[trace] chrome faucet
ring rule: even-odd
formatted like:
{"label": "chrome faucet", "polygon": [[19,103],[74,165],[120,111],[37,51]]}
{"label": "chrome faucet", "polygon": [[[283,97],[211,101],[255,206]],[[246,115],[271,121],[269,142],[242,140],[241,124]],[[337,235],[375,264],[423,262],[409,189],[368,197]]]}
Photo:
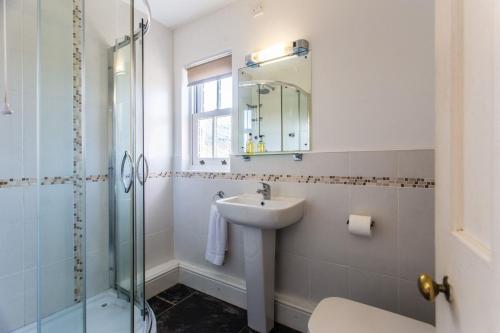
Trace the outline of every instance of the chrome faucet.
{"label": "chrome faucet", "polygon": [[263,198],[263,200],[271,200],[271,187],[269,184],[262,182],[259,183],[262,184],[263,188],[264,189],[259,189],[256,191],[258,194],[262,194]]}

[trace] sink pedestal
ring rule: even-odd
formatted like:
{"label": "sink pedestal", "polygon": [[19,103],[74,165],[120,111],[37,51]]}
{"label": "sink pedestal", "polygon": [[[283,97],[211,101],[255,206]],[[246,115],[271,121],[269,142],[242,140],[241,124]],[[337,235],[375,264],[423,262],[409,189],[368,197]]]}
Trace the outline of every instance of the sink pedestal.
{"label": "sink pedestal", "polygon": [[274,326],[274,295],[275,273],[275,254],[276,230],[262,229],[251,227],[243,226],[244,240],[245,271],[247,299],[248,326],[254,330],[261,333],[268,333]]}
{"label": "sink pedestal", "polygon": [[274,303],[275,257],[276,230],[284,228],[298,222],[302,218],[304,210],[304,200],[296,198],[276,197],[266,200],[259,196],[248,194],[244,194],[223,199],[217,201],[217,206],[221,215],[232,223],[242,226],[244,235],[244,248],[247,301],[248,327],[260,333],[267,333],[274,327]]}

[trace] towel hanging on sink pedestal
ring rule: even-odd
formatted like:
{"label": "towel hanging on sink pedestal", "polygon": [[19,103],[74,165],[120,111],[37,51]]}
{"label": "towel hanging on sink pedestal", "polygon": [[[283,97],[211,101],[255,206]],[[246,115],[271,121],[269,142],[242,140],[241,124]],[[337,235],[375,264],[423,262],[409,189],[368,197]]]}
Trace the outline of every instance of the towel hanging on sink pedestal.
{"label": "towel hanging on sink pedestal", "polygon": [[208,238],[205,257],[206,260],[215,265],[221,266],[224,262],[225,254],[228,248],[228,241],[227,222],[224,217],[221,216],[215,203],[212,203],[210,210],[209,223]]}

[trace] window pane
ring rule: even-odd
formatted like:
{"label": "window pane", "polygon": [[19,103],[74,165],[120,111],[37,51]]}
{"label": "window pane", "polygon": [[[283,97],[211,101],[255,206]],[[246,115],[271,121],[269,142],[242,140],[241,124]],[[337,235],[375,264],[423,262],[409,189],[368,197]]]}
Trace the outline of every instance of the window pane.
{"label": "window pane", "polygon": [[229,78],[222,79],[220,82],[220,87],[221,91],[220,102],[221,103],[220,108],[223,109],[227,109],[232,107],[232,77],[227,77]]}
{"label": "window pane", "polygon": [[216,152],[215,153],[215,158],[226,158],[230,156],[231,150],[231,116],[222,116],[220,117],[216,117],[216,127],[215,148]]}
{"label": "window pane", "polygon": [[207,119],[202,119],[198,121],[198,158],[213,158],[213,121],[212,117]]}
{"label": "window pane", "polygon": [[211,82],[204,83],[202,88],[203,92],[203,99],[202,112],[212,111],[217,109],[217,81],[209,81]]}

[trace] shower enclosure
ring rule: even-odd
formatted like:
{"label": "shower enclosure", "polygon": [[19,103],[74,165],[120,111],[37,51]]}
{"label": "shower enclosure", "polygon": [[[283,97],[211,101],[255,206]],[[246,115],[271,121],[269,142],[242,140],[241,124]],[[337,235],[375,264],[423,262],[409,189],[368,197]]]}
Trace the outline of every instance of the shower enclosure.
{"label": "shower enclosure", "polygon": [[154,315],[145,300],[144,193],[148,175],[147,159],[144,154],[143,125],[143,65],[144,40],[151,21],[149,16],[134,10],[134,0],[1,0],[1,34],[8,43],[2,50],[2,63],[6,59],[9,82],[0,86],[0,91],[8,96],[12,114],[0,114],[0,332],[95,333],[156,332]]}

